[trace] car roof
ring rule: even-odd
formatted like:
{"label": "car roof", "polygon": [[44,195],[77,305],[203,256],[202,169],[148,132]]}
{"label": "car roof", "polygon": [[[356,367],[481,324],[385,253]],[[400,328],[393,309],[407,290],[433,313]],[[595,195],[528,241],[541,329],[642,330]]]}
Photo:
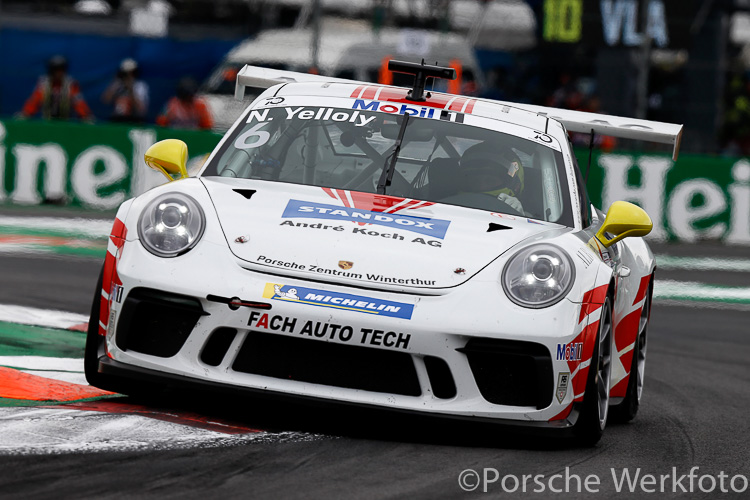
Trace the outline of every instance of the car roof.
{"label": "car roof", "polygon": [[[455,99],[468,99],[474,103],[461,108],[471,114],[516,123],[527,113],[538,117],[525,116],[531,120],[537,120],[535,128],[538,134],[557,135],[561,140],[566,130],[589,134],[593,133],[621,138],[647,141],[672,145],[672,160],[677,160],[683,129],[682,125],[572,110],[519,103],[515,103],[460,96],[451,96],[452,100],[444,104],[428,99],[428,105],[434,108],[440,107],[454,111]],[[358,97],[359,93],[354,94],[354,89],[380,88],[381,86],[339,78],[289,71],[278,70],[246,65],[237,73],[236,99],[243,99],[246,88],[254,87],[267,89],[263,96],[268,97],[284,89],[282,84],[295,82],[294,89],[303,89],[310,95],[337,97],[344,97],[350,92],[349,97]],[[399,102],[412,102],[405,99],[407,89],[401,89],[394,101]],[[384,96],[375,91],[373,97],[381,98]],[[383,87],[391,91],[398,87]],[[513,118],[507,120],[504,116]]]}
{"label": "car roof", "polygon": [[288,97],[297,96],[301,97],[340,98],[360,99],[366,101],[375,101],[396,103],[418,109],[422,106],[498,120],[547,132],[551,123],[556,130],[565,130],[555,121],[537,113],[474,97],[455,95],[438,92],[430,92],[425,102],[416,102],[406,99],[409,89],[399,87],[361,83],[316,83],[287,83],[275,92],[276,96]]}

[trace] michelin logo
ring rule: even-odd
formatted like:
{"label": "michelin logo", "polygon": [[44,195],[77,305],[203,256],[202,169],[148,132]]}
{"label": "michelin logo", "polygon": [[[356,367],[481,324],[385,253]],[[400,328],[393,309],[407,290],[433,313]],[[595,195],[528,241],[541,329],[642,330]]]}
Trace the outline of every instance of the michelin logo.
{"label": "michelin logo", "polygon": [[297,288],[290,288],[285,292],[281,291],[280,287],[278,285],[274,285],[274,293],[280,297],[292,300],[299,300],[299,297],[297,295]]}
{"label": "michelin logo", "polygon": [[293,287],[281,284],[267,283],[262,296],[268,299],[307,304],[315,306],[347,310],[363,313],[400,318],[410,320],[412,316],[414,306],[410,304],[373,298],[365,296],[355,295],[302,287]]}
{"label": "michelin logo", "polygon": [[406,230],[443,240],[450,224],[449,220],[433,219],[365,210],[361,209],[296,200],[290,200],[282,215],[282,218],[304,218],[321,219],[367,223]]}

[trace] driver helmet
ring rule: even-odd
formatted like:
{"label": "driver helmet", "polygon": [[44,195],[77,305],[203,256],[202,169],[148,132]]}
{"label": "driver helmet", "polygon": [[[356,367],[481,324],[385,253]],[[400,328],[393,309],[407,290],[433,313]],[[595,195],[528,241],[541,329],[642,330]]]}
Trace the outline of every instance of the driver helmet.
{"label": "driver helmet", "polygon": [[460,161],[460,165],[465,177],[468,190],[472,192],[481,192],[496,195],[503,193],[517,197],[524,191],[524,168],[518,155],[509,147],[497,146],[484,142],[473,145],[465,151]]}

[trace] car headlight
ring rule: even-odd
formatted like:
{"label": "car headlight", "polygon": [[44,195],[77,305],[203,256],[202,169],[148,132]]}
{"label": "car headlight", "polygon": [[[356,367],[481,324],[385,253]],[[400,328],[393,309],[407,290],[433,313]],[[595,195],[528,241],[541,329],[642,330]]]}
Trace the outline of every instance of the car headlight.
{"label": "car headlight", "polygon": [[542,308],[550,306],[560,301],[571,288],[575,278],[575,270],[571,260],[565,251],[551,244],[536,244],[522,249],[511,258],[505,267],[502,276],[502,284],[506,294],[517,305],[528,308]]}
{"label": "car headlight", "polygon": [[160,257],[175,257],[188,251],[199,241],[203,234],[205,226],[205,219],[204,214],[198,203],[192,197],[179,193],[170,193],[160,196],[153,200],[141,214],[138,225],[138,232],[140,240],[148,251]]}

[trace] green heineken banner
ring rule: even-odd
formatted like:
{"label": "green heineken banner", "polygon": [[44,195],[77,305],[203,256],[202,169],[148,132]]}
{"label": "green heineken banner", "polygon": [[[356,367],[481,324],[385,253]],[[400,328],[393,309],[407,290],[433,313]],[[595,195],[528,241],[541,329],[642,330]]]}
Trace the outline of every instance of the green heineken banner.
{"label": "green heineken banner", "polygon": [[[652,219],[654,228],[649,238],[659,240],[676,240],[690,242],[706,239],[719,240],[732,244],[750,244],[750,162],[746,159],[683,154],[676,163],[668,155],[615,153],[594,154],[588,184],[588,190],[594,204],[605,211],[613,201],[622,200],[633,202],[645,209]],[[588,151],[577,151],[579,162],[584,172],[588,161]]]}
{"label": "green heineken banner", "polygon": [[222,135],[209,132],[174,130],[155,127],[136,127],[110,124],[94,125],[74,123],[17,120],[0,121],[0,201],[16,204],[35,205],[48,200],[62,201],[71,205],[100,209],[114,209],[125,199],[166,181],[160,174],[146,167],[143,158],[148,147],[157,141],[168,138],[181,139],[187,143],[190,156],[188,166],[199,166],[206,154],[210,152],[218,142]]}
{"label": "green heineken banner", "polygon": [[[145,166],[143,156],[150,144],[166,138],[177,138],[187,142],[190,157],[188,170],[195,171],[222,136],[211,132],[181,131],[160,128],[9,120],[0,123],[0,203],[34,205],[49,200],[64,201],[71,205],[97,209],[113,209],[126,199],[164,182],[163,177]],[[606,210],[613,201],[624,200],[636,203],[646,210],[654,221],[653,239],[691,242],[704,239],[719,240],[733,244],[750,244],[750,160],[683,154],[675,164],[668,155],[637,153],[595,153],[588,182],[589,193],[595,205]],[[578,153],[580,166],[585,170],[589,151],[581,149]]]}

